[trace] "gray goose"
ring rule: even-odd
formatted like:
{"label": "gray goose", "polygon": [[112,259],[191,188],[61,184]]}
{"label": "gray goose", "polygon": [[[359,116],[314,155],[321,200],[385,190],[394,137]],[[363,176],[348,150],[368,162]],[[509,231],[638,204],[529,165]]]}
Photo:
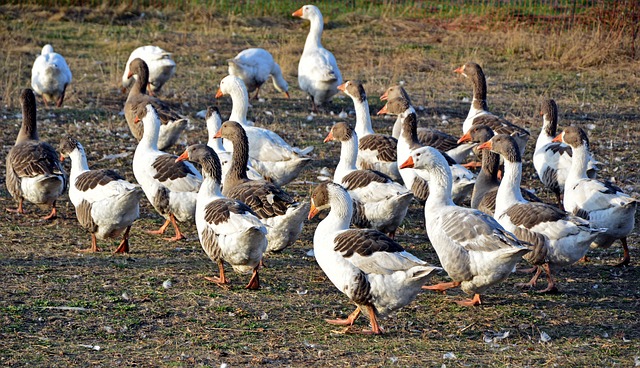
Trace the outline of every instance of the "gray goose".
{"label": "gray goose", "polygon": [[249,146],[248,139],[243,127],[239,123],[232,121],[226,121],[214,137],[226,139],[233,144],[232,162],[231,167],[226,175],[222,193],[227,197],[239,200],[247,204],[268,228],[268,252],[277,252],[282,250],[294,243],[301,233],[305,217],[310,204],[295,201],[290,195],[274,184],[263,180],[250,180],[247,176],[246,170],[249,157]]}
{"label": "gray goose", "polygon": [[[481,150],[482,161],[482,165],[474,186],[471,199],[471,207],[479,210],[493,216],[495,210],[496,196],[500,182],[498,178],[498,174],[500,162],[500,156],[497,154],[488,150]],[[460,142],[470,141],[480,145],[491,139],[494,135],[493,131],[488,127],[483,125],[474,125],[469,131],[460,138]],[[542,202],[536,195],[526,189],[521,187],[520,189],[523,197],[530,202]]]}
{"label": "gray goose", "polygon": [[144,113],[147,104],[151,104],[155,110],[161,122],[160,132],[158,140],[158,150],[164,150],[173,145],[177,142],[181,134],[186,128],[188,124],[188,119],[180,115],[158,98],[146,94],[147,88],[149,81],[149,69],[146,63],[140,58],[135,58],[129,65],[129,69],[128,78],[136,76],[135,81],[130,91],[124,107],[125,117],[131,132],[138,141],[142,140],[143,132],[143,124],[137,124],[136,117]]}
{"label": "gray goose", "polygon": [[71,163],[69,197],[75,208],[78,221],[80,225],[91,233],[91,247],[83,252],[96,252],[100,250],[97,245],[97,239],[113,238],[122,235],[122,241],[113,253],[129,253],[129,235],[132,224],[139,216],[139,202],[144,193],[140,187],[127,181],[115,171],[109,169],[89,170],[84,147],[74,137],[65,137],[61,141],[59,146],[61,162],[65,157],[70,157]]}
{"label": "gray goose", "polygon": [[7,209],[7,211],[24,214],[23,203],[26,200],[41,207],[51,207],[51,213],[42,219],[48,220],[57,217],[56,202],[57,198],[63,194],[67,185],[67,175],[59,160],[59,156],[53,147],[47,143],[39,141],[39,137],[37,129],[35,95],[31,89],[24,89],[21,94],[22,114],[22,124],[14,145],[9,152],[6,158],[6,185],[9,192],[18,203],[17,209]]}
{"label": "gray goose", "polygon": [[465,133],[474,125],[485,125],[491,128],[497,134],[507,134],[513,136],[518,144],[521,154],[524,154],[525,148],[530,135],[528,131],[514,124],[503,118],[500,118],[488,111],[488,106],[486,101],[487,93],[486,79],[482,68],[477,63],[469,62],[453,71],[468,78],[473,82],[473,100],[468,115],[463,124],[463,133]]}

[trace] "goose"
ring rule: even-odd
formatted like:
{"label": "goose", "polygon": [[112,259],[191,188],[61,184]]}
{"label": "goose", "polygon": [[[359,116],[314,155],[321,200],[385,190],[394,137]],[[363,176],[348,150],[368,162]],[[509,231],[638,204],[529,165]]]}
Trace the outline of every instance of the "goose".
{"label": "goose", "polygon": [[[398,143],[397,152],[397,164],[400,165],[407,159],[412,151],[423,146],[417,137],[417,116],[413,107],[403,97],[388,101],[378,114],[386,113],[397,114],[400,118],[402,128]],[[441,152],[450,166],[453,178],[452,195],[454,202],[459,203],[463,201],[472,191],[475,180],[475,175],[467,169],[457,163],[445,153]],[[428,194],[428,187],[424,179],[420,178],[413,169],[408,168],[400,171],[406,186],[411,189],[415,196],[421,201],[426,201]]]}
{"label": "goose", "polygon": [[[562,208],[562,195],[567,176],[570,170],[572,161],[572,151],[571,147],[561,142],[551,142],[557,135],[558,112],[557,105],[553,99],[545,99],[541,104],[541,111],[540,113],[543,117],[543,127],[537,139],[535,150],[533,156],[533,163],[538,176],[545,187],[552,191],[556,196],[559,207]],[[589,155],[587,174],[589,178],[595,178],[597,170],[596,162]]]}
{"label": "goose", "polygon": [[202,144],[196,144],[188,147],[176,160],[177,162],[188,160],[200,164],[203,177],[203,181],[197,196],[195,216],[199,239],[204,251],[211,260],[218,264],[220,277],[208,277],[207,279],[221,285],[229,283],[225,275],[223,261],[229,263],[237,273],[253,273],[246,289],[260,289],[258,271],[261,259],[267,248],[267,230],[253,211],[244,202],[224,197],[220,190],[222,173],[220,161],[212,148]]}
{"label": "goose", "polygon": [[530,135],[528,131],[510,122],[503,118],[498,117],[489,112],[486,100],[487,90],[486,79],[482,68],[477,63],[469,62],[454,70],[454,72],[462,75],[472,81],[473,85],[473,100],[468,114],[463,124],[463,135],[474,125],[480,124],[488,126],[497,134],[508,134],[513,136],[517,142],[522,156],[523,155]]}
{"label": "goose", "polygon": [[256,91],[254,96],[257,100],[260,88],[270,76],[276,90],[284,94],[286,98],[290,98],[288,90],[288,85],[282,74],[281,68],[274,60],[271,54],[267,51],[261,48],[250,48],[242,51],[233,58],[227,60],[229,67],[229,75],[233,75],[242,79],[246,86],[249,93]]}
{"label": "goose", "polygon": [[144,124],[143,135],[135,151],[133,161],[133,170],[135,178],[142,188],[147,198],[159,214],[167,220],[157,231],[147,231],[152,234],[163,234],[170,224],[174,227],[175,236],[165,240],[176,241],[185,238],[178,226],[177,222],[193,222],[195,214],[197,193],[202,182],[202,176],[190,162],[175,162],[177,156],[166,153],[158,149],[158,142],[160,127],[160,120],[152,104],[147,104],[144,110],[135,118],[136,124]]}
{"label": "goose", "polygon": [[[498,176],[500,157],[499,155],[488,150],[481,150],[482,164],[480,171],[477,176],[473,190],[470,204],[472,208],[478,209],[492,216],[494,215],[497,191],[500,183]],[[488,127],[484,125],[473,125],[458,141],[463,142],[471,141],[477,144],[481,144],[491,139],[494,135],[493,131]],[[521,195],[529,202],[542,202],[535,194],[520,186]]]}
{"label": "goose", "polygon": [[149,79],[149,69],[145,61],[137,57],[130,63],[129,76],[138,76],[130,91],[124,107],[125,117],[131,132],[138,141],[142,140],[143,132],[143,126],[136,123],[136,117],[143,114],[148,104],[152,105],[161,122],[160,133],[158,139],[158,150],[164,150],[173,145],[176,144],[182,132],[186,129],[189,121],[167,106],[164,102],[157,98],[146,94],[146,91]]}
{"label": "goose", "polygon": [[262,180],[249,180],[246,174],[249,148],[247,136],[241,124],[231,121],[223,123],[215,138],[222,138],[231,142],[233,146],[232,165],[223,184],[223,195],[242,201],[248,205],[268,228],[268,246],[267,251],[271,253],[281,251],[295,242],[301,233],[304,219],[309,207],[307,202],[297,202],[278,186],[273,183]]}
{"label": "goose", "polygon": [[72,74],[64,57],[54,51],[53,47],[49,43],[42,48],[41,54],[36,59],[33,65],[31,75],[31,85],[33,90],[37,94],[42,96],[45,106],[50,102],[55,102],[57,107],[61,107],[64,100],[66,90],[72,79]]}
{"label": "goose", "polygon": [[[249,142],[249,156],[251,160],[251,164],[261,175],[279,186],[285,185],[296,178],[311,160],[307,155],[313,150],[313,146],[302,149],[290,146],[277,134],[270,130],[253,126],[247,122],[248,98],[248,93],[243,81],[236,76],[228,75],[221,80],[220,85],[215,97],[219,98],[225,95],[230,95],[232,102],[232,110],[229,120],[237,122],[243,126]],[[233,145],[226,140],[223,145],[228,152],[233,151]]]}
{"label": "goose", "polygon": [[354,214],[351,220],[354,226],[360,228],[373,228],[387,234],[390,238],[394,238],[396,230],[405,217],[413,195],[401,184],[395,182],[387,176],[379,172],[371,170],[356,170],[356,162],[358,139],[357,135],[349,125],[340,121],[333,126],[324,141],[325,143],[334,140],[341,143],[340,159],[334,174],[333,182],[342,185],[349,193],[354,202]]}
{"label": "goose", "polygon": [[571,147],[573,151],[572,165],[565,183],[564,194],[564,206],[566,210],[589,220],[592,226],[607,228],[607,232],[600,234],[590,246],[595,247],[607,248],[619,239],[622,244],[624,253],[622,261],[615,266],[624,266],[630,263],[630,255],[626,237],[631,233],[634,227],[636,209],[638,204],[638,200],[626,194],[618,187],[607,181],[601,181],[589,178],[587,174],[589,165],[589,141],[585,132],[577,127],[566,127],[562,133],[555,137],[554,141],[559,142],[560,140]]}
{"label": "goose", "polygon": [[[222,119],[218,108],[214,106],[209,106],[205,115],[208,138],[207,145],[214,150],[221,164],[222,170],[222,176],[221,183],[225,182],[226,174],[231,167],[232,157],[231,152],[226,151],[221,140],[214,137],[222,125]],[[254,169],[249,162],[247,169],[247,174],[250,180],[260,180],[264,179],[261,174]]]}
{"label": "goose", "polygon": [[356,113],[356,124],[354,130],[359,139],[358,154],[356,166],[360,169],[376,170],[390,177],[395,181],[400,181],[402,178],[397,167],[397,157],[396,153],[397,143],[397,139],[387,135],[381,134],[377,134],[373,131],[367,97],[362,83],[358,81],[347,81],[337,87],[347,95],[352,98]]}
{"label": "goose", "polygon": [[[448,156],[458,163],[463,163],[465,159],[469,156],[472,150],[477,145],[474,143],[459,143],[456,137],[436,129],[421,127],[417,127],[417,136],[418,140],[422,145],[435,147],[442,152],[446,152]],[[391,104],[395,103],[404,103],[403,100],[411,107],[411,101],[405,89],[399,85],[395,85],[388,88],[380,98],[380,100],[387,101]],[[395,139],[399,139],[402,128],[402,119],[399,114],[393,126],[392,135]],[[377,114],[389,113],[383,109]]]}
{"label": "goose", "polygon": [[428,182],[430,192],[424,210],[427,235],[437,254],[442,266],[453,281],[424,288],[431,290],[442,291],[459,286],[467,293],[474,294],[472,299],[456,301],[458,305],[469,306],[481,304],[480,294],[485,292],[489,287],[505,280],[511,272],[517,262],[526,254],[530,252],[513,234],[507,231],[493,218],[478,210],[460,207],[454,204],[451,197],[452,178],[448,163],[441,153],[432,147],[426,146],[413,151],[400,168],[414,168]]}
{"label": "goose", "polygon": [[478,149],[487,149],[502,156],[504,160],[504,176],[497,193],[495,212],[495,219],[506,229],[514,233],[519,239],[533,244],[533,252],[524,258],[537,267],[537,271],[530,281],[519,286],[534,287],[543,269],[547,275],[548,286],[540,292],[553,292],[557,291],[556,283],[551,273],[559,267],[573,264],[584,256],[593,240],[607,229],[591,228],[589,222],[576,216],[571,215],[555,206],[543,203],[534,203],[526,201],[521,194],[520,185],[522,173],[522,164],[518,142],[510,135],[501,134],[493,137],[488,141],[480,145]]}
{"label": "goose", "polygon": [[77,139],[68,136],[61,139],[59,147],[61,162],[66,157],[71,158],[71,168],[69,178],[69,197],[75,208],[78,221],[82,227],[89,231],[91,235],[91,247],[82,252],[98,252],[97,239],[115,238],[122,235],[122,241],[113,253],[129,253],[129,234],[133,222],[139,218],[139,202],[143,194],[140,186],[130,183],[115,171],[108,169],[90,170],[84,148]]}
{"label": "goose", "polygon": [[56,202],[57,198],[63,194],[67,185],[67,175],[59,160],[59,156],[53,147],[45,142],[39,141],[36,118],[36,102],[34,92],[30,89],[25,89],[21,91],[22,119],[22,124],[14,145],[6,156],[6,187],[10,194],[18,203],[17,209],[8,209],[6,211],[24,214],[23,202],[26,200],[41,207],[51,207],[51,213],[42,219],[46,220],[57,217]]}
{"label": "goose", "polygon": [[[132,86],[135,81],[131,79],[130,70],[130,63],[137,58],[141,59],[147,64],[149,71],[148,89],[146,91],[151,95],[157,94],[165,83],[175,74],[176,66],[175,62],[171,57],[171,53],[164,50],[158,46],[149,45],[136,48],[130,55],[126,64],[122,79],[123,92]],[[133,76],[136,80],[139,77],[134,74]]]}
{"label": "goose", "polygon": [[307,93],[310,96],[313,112],[318,113],[318,107],[331,99],[338,91],[337,87],[342,83],[342,77],[335,58],[333,54],[322,46],[321,39],[323,28],[323,17],[319,9],[313,5],[304,5],[291,15],[300,18],[310,20],[310,28],[298,66],[298,83],[301,90]]}
{"label": "goose", "polygon": [[358,307],[345,319],[326,320],[329,324],[347,326],[346,333],[363,311],[370,318],[371,330],[359,331],[366,334],[379,334],[383,332],[378,323],[379,318],[401,308],[411,302],[433,273],[441,268],[431,266],[403,249],[401,245],[377,230],[369,229],[348,229],[353,212],[352,201],[347,191],[336,183],[324,183],[316,187],[311,196],[311,207],[307,218],[311,219],[323,209],[330,208],[330,212],[318,225],[315,231],[313,241],[315,258],[324,272],[334,285],[350,299]]}

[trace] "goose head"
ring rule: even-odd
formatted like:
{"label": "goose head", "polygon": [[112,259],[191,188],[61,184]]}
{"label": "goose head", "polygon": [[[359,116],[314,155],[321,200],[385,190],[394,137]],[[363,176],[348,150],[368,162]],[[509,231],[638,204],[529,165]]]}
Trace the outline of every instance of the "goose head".
{"label": "goose head", "polygon": [[578,127],[573,126],[569,126],[564,129],[562,133],[558,134],[553,140],[553,142],[563,142],[572,147],[573,148],[577,148],[583,146],[589,148],[589,140],[587,135],[584,130]]}
{"label": "goose head", "polygon": [[303,6],[299,9],[292,13],[292,16],[296,17],[300,17],[300,18],[309,20],[314,18],[318,18],[322,19],[322,15],[318,7],[309,4]]}
{"label": "goose head", "polygon": [[517,143],[513,137],[509,135],[504,134],[500,134],[494,136],[489,140],[482,144],[477,147],[480,150],[487,149],[502,156],[506,161],[513,162],[521,163],[521,156],[519,148]]}

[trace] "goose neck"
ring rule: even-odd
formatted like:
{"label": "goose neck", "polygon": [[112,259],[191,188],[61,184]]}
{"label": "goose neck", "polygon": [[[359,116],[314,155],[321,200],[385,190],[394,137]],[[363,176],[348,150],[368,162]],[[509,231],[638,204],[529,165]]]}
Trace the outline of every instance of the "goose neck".
{"label": "goose neck", "polygon": [[576,179],[583,179],[588,177],[587,174],[588,163],[590,158],[590,155],[588,149],[585,145],[581,145],[577,147],[572,147],[572,162],[571,167],[569,173],[569,177]]}
{"label": "goose neck", "polygon": [[366,96],[361,100],[358,98],[353,98],[356,116],[356,120],[355,131],[358,136],[361,137],[375,133],[372,127],[368,101]]}
{"label": "goose neck", "polygon": [[215,135],[220,128],[221,124],[219,124],[219,121],[209,121],[216,118],[211,118],[207,121],[207,125],[208,137],[207,146],[213,149],[216,153],[225,152],[222,140],[218,138],[214,138]]}
{"label": "goose neck", "polygon": [[[327,216],[319,225],[328,230],[330,229],[335,231],[340,230],[345,230],[349,228],[353,213],[353,205],[350,197],[345,190],[341,190],[340,193],[334,193],[334,198],[331,199],[331,210]],[[321,231],[321,234],[325,234],[328,232]]]}
{"label": "goose neck", "polygon": [[89,168],[85,152],[83,148],[80,147],[73,150],[69,155],[71,161],[71,165],[70,176],[73,178],[77,177],[81,173],[89,170]]}
{"label": "goose neck", "polygon": [[33,103],[29,103],[23,104],[22,109],[22,125],[16,140],[16,144],[28,140],[39,140],[39,137],[37,129],[36,112],[35,99]]}
{"label": "goose neck", "polygon": [[353,134],[349,140],[343,141],[341,143],[341,147],[340,158],[334,174],[334,183],[340,184],[342,182],[342,178],[349,173],[356,170],[358,139],[356,134]]}
{"label": "goose neck", "polygon": [[522,162],[512,162],[504,159],[504,174],[497,193],[496,202],[496,207],[495,212],[496,216],[505,212],[508,208],[517,203],[528,203],[522,196],[520,188],[522,172]]}
{"label": "goose neck", "polygon": [[[429,190],[429,195],[425,204],[425,211],[430,211],[434,208],[446,206],[451,206],[455,205],[452,199],[452,178],[450,168],[438,165],[432,169],[428,176],[420,175],[422,177],[428,182]],[[418,173],[424,173],[424,170],[416,169]]]}
{"label": "goose neck", "polygon": [[197,202],[198,204],[210,202],[212,199],[219,198],[223,197],[221,190],[219,181],[217,181],[212,177],[208,176],[204,176],[203,181],[197,195]]}
{"label": "goose neck", "polygon": [[280,68],[278,64],[274,62],[273,67],[271,73],[272,81],[275,88],[277,90],[280,92],[287,92],[288,88],[288,85],[282,74],[281,68]]}
{"label": "goose neck", "polygon": [[248,164],[249,150],[248,140],[245,134],[237,134],[230,138],[233,145],[233,148],[231,165],[225,177],[225,189],[230,189],[238,183],[249,180],[246,172]]}
{"label": "goose neck", "polygon": [[246,126],[246,122],[248,109],[248,94],[246,88],[242,88],[239,86],[234,86],[229,92],[232,102],[232,109],[231,114],[229,120],[235,121],[244,126]]}
{"label": "goose neck", "polygon": [[158,150],[158,143],[160,127],[160,122],[158,116],[148,113],[142,120],[142,122],[138,122],[135,124],[144,124],[143,129],[144,127],[142,139],[140,140],[139,145],[143,146],[156,151]]}
{"label": "goose neck", "polygon": [[305,44],[304,48],[303,53],[311,52],[317,49],[322,48],[321,38],[323,30],[323,18],[321,14],[314,14],[309,18],[310,24],[310,28]]}
{"label": "goose neck", "polygon": [[475,74],[471,77],[473,85],[473,100],[472,105],[475,109],[480,110],[488,111],[488,107],[486,102],[487,88],[485,76],[480,72]]}

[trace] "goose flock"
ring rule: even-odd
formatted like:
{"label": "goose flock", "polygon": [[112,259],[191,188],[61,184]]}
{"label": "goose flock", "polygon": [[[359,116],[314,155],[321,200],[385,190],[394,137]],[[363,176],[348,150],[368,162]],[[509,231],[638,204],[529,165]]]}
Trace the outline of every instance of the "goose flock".
{"label": "goose flock", "polygon": [[[313,239],[313,254],[330,281],[357,306],[347,318],[326,321],[346,328],[344,332],[383,333],[378,319],[409,304],[423,289],[441,292],[457,286],[472,297],[455,301],[462,306],[477,306],[492,286],[505,281],[522,259],[533,265],[531,281],[517,286],[533,289],[544,271],[548,284],[541,292],[557,292],[556,276],[561,267],[583,260],[590,247],[608,247],[620,239],[624,252],[620,267],[631,263],[627,238],[633,229],[638,201],[610,182],[597,179],[597,162],[590,153],[588,135],[579,127],[567,127],[558,134],[558,107],[551,98],[541,102],[542,130],[536,142],[532,161],[541,182],[525,184],[550,189],[558,203],[545,203],[522,184],[523,159],[530,132],[488,111],[487,84],[481,65],[469,61],[454,71],[472,81],[473,99],[459,138],[431,128],[419,127],[419,119],[408,93],[401,85],[390,86],[379,99],[387,102],[378,113],[397,116],[390,136],[374,131],[364,83],[356,80],[343,81],[335,56],[322,46],[323,15],[315,5],[305,5],[291,15],[311,22],[298,67],[298,87],[309,96],[313,113],[341,92],[352,98],[356,122],[338,122],[331,126],[324,143],[340,145],[332,182],[319,183],[308,198],[297,198],[282,188],[296,179],[312,160],[313,147],[299,148],[291,145],[277,133],[247,120],[250,91],[256,99],[262,85],[271,77],[275,89],[289,98],[289,87],[278,64],[267,50],[252,47],[227,60],[230,74],[222,79],[215,97],[229,96],[233,105],[226,122],[218,108],[209,107],[206,114],[207,143],[189,145],[180,156],[166,151],[178,143],[190,120],[171,109],[158,95],[177,69],[170,53],[154,45],[134,49],[125,67],[121,86],[129,92],[123,106],[126,122],[138,143],[131,164],[137,184],[129,182],[112,169],[91,170],[80,137],[64,136],[57,149],[38,138],[35,96],[61,107],[72,75],[63,57],[46,44],[32,67],[32,88],[21,91],[22,124],[14,145],[6,157],[6,185],[17,206],[6,210],[23,215],[25,201],[50,210],[45,221],[57,217],[56,201],[67,192],[79,223],[91,235],[90,253],[99,251],[97,239],[123,237],[115,253],[129,253],[130,231],[139,215],[143,195],[165,222],[158,230],[146,230],[160,236],[173,227],[172,242],[186,238],[179,224],[195,224],[204,253],[219,267],[219,275],[207,278],[218,285],[229,284],[223,265],[228,264],[237,272],[250,275],[246,289],[260,289],[259,271],[266,255],[286,249],[297,241],[308,221],[327,208],[329,212],[316,226]],[[439,260],[439,265],[431,265],[405,250],[395,239],[412,204],[424,207],[425,233]],[[370,330],[353,330],[354,321],[363,312],[370,320]],[[432,276],[443,269],[451,281],[426,286]],[[68,156],[72,164],[68,175],[62,162]],[[481,156],[481,164],[474,161],[475,155]]]}

